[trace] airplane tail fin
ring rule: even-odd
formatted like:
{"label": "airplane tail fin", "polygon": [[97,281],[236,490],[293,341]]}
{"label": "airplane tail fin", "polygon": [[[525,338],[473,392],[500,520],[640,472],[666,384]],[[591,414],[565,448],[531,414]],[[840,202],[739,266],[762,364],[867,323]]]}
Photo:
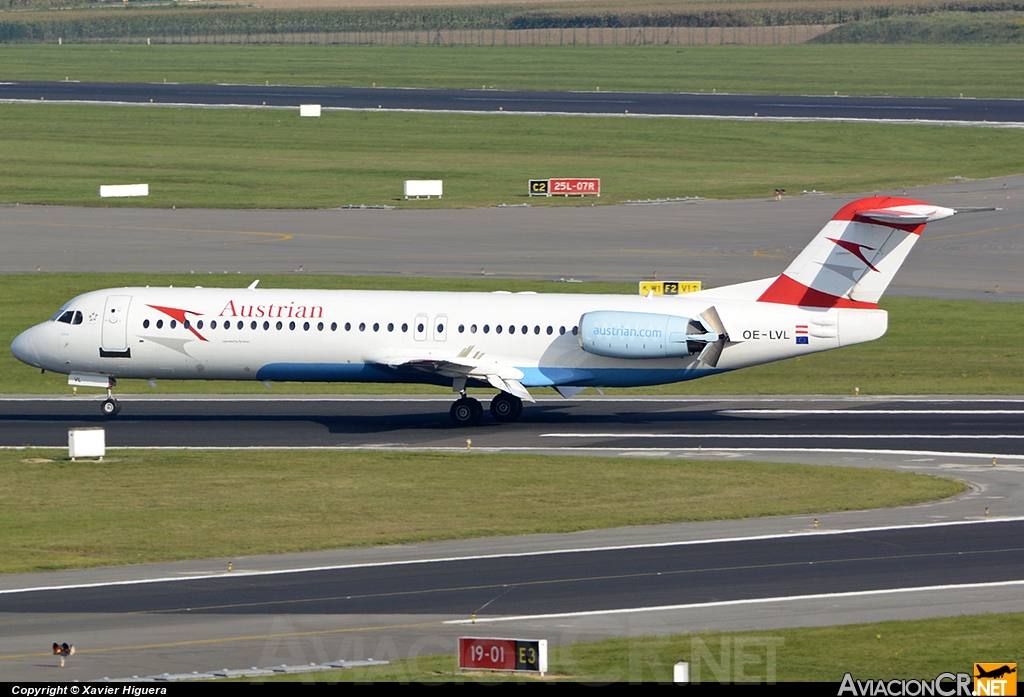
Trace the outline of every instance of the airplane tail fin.
{"label": "airplane tail fin", "polygon": [[872,197],[858,200],[842,208],[788,267],[758,298],[759,302],[826,308],[874,308],[928,222],[952,216],[955,210],[904,198]]}

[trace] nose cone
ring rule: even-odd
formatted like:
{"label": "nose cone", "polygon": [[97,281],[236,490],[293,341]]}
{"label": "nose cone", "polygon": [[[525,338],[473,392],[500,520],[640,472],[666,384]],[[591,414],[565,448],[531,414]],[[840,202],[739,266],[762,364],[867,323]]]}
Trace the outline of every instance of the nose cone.
{"label": "nose cone", "polygon": [[35,337],[38,336],[38,327],[33,327],[18,335],[12,343],[11,348],[12,354],[19,360],[29,365],[36,367],[42,367],[37,343]]}

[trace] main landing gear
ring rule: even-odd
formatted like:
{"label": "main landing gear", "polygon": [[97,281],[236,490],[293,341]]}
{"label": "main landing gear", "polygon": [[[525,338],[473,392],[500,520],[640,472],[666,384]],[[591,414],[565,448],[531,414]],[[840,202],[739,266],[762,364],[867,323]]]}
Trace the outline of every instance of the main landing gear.
{"label": "main landing gear", "polygon": [[[479,401],[462,393],[461,398],[454,402],[450,410],[451,419],[456,426],[474,426],[479,424],[483,415],[483,409]],[[523,407],[521,399],[513,395],[502,392],[493,397],[490,403],[490,412],[495,421],[506,423],[515,421],[520,417]]]}
{"label": "main landing gear", "polygon": [[107,417],[113,417],[120,413],[121,407],[118,401],[113,398],[111,387],[108,386],[107,391],[107,399],[102,402],[101,409],[102,414]]}

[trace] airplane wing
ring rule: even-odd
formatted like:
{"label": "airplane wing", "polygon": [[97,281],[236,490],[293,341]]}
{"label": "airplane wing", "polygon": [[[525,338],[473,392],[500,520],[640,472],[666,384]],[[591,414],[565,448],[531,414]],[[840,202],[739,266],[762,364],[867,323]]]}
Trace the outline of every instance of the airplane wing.
{"label": "airplane wing", "polygon": [[374,362],[396,370],[412,371],[437,374],[457,381],[461,380],[463,385],[467,379],[483,380],[498,389],[530,402],[535,401],[520,381],[525,376],[521,371],[513,367],[489,361],[485,361],[462,356],[442,358],[436,357],[419,357],[397,356],[374,359]]}

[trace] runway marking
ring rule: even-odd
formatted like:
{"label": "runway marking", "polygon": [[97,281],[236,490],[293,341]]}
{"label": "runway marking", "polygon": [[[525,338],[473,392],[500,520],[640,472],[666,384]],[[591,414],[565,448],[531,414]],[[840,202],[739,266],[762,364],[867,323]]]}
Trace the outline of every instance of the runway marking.
{"label": "runway marking", "polygon": [[[76,648],[76,654],[98,654],[125,651],[133,651],[203,645],[245,641],[264,641],[272,639],[309,636],[319,636],[335,634],[440,626],[444,624],[442,620],[429,622],[359,627],[336,629],[240,636],[205,639],[185,640],[174,642],[109,647],[89,649],[85,648]],[[0,660],[20,659],[38,657],[52,657],[52,652],[0,655]]]}
{"label": "runway marking", "polygon": [[222,230],[194,228],[160,227],[151,227],[87,224],[29,222],[13,220],[0,220],[0,224],[16,226],[29,226],[59,228],[74,228],[118,230],[133,232],[137,231],[158,232],[175,232],[205,234],[245,235],[251,236],[272,237],[273,242],[292,240],[295,235],[286,233],[231,230]]}
{"label": "runway marking", "polygon": [[[537,453],[575,455],[582,453],[605,453],[620,457],[631,457],[678,454],[691,454],[707,456],[723,453],[738,454],[776,453],[882,455],[944,457],[987,460],[993,458],[1004,460],[1024,460],[1024,455],[1009,453],[991,453],[981,452],[848,448],[815,448],[783,447],[773,448],[713,446],[703,447],[658,448],[585,446],[569,447],[488,446],[478,445],[473,448],[473,452],[490,454],[497,453]],[[108,451],[122,450],[137,451],[155,450],[160,451],[340,451],[437,452],[466,452],[465,445],[441,446],[385,445],[364,444],[349,446],[128,446],[107,447]],[[67,448],[64,444],[38,445],[0,446],[0,450],[23,450],[38,449],[49,450]]]}
{"label": "runway marking", "polygon": [[483,590],[504,590],[503,595],[515,589],[597,581],[624,580],[723,572],[804,567],[809,564],[820,565],[889,561],[898,560],[1001,554],[1024,551],[1023,547],[999,549],[900,554],[824,559],[809,562],[804,560],[798,561],[758,564],[749,564],[614,574],[602,574],[561,578],[556,577],[517,582],[498,582],[476,585],[420,588],[415,590],[313,597],[201,606],[196,605],[155,610],[143,610],[126,613],[131,615],[174,614],[185,612],[203,612],[244,608],[273,608],[280,606],[336,601],[423,596],[440,593],[452,593]]}
{"label": "runway marking", "polygon": [[[811,123],[816,122],[837,123],[944,126],[949,127],[978,127],[1024,129],[1024,122],[1000,121],[981,121],[946,119],[825,117],[801,116],[784,117],[780,116],[755,116],[700,114],[670,114],[548,111],[515,111],[399,108],[343,107],[322,106],[324,112],[336,111],[349,112],[476,115],[491,116],[552,116],[610,118],[667,118],[709,120],[796,123]],[[167,102],[159,103],[87,100],[70,100],[0,99],[0,104],[71,105],[163,108],[234,109],[297,111],[298,107],[285,106],[234,104],[176,103]]]}
{"label": "runway marking", "polygon": [[820,439],[824,440],[843,439],[908,439],[987,440],[1024,439],[1024,434],[842,434],[824,434],[820,433],[798,434],[736,434],[696,433],[692,434],[678,433],[617,433],[613,432],[597,433],[556,433],[539,434],[539,438],[635,438],[658,439],[767,439],[771,440],[784,439]]}
{"label": "runway marking", "polygon": [[727,409],[718,410],[718,413],[729,414],[777,414],[792,415],[796,414],[819,415],[1024,415],[1024,410],[1003,410],[981,409],[977,410],[961,409],[908,409],[904,410],[892,409],[885,410],[877,409],[862,409],[852,408],[850,409]]}
{"label": "runway marking", "polygon": [[896,530],[911,530],[981,524],[992,524],[1024,521],[1024,516],[972,520],[855,528],[847,529],[826,530],[708,539],[559,549],[555,548],[546,550],[442,557],[330,565],[259,571],[220,571],[173,577],[161,577],[102,582],[25,587],[0,590],[0,595],[9,595],[21,593],[109,587],[202,580],[224,577],[244,578],[326,571],[482,560],[531,557],[560,554],[568,554],[705,545],[732,542],[763,541],[767,540],[866,533]]}
{"label": "runway marking", "polygon": [[739,600],[616,609],[599,611],[589,611],[483,618],[452,620],[445,621],[444,624],[459,625],[571,618],[646,612],[657,612],[751,605],[761,603],[771,604],[812,600],[824,600],[846,598],[852,598],[952,590],[976,590],[994,588],[1024,586],[1024,579],[1015,581],[993,582],[970,584],[953,584],[932,586],[816,594],[755,599],[743,599]]}

